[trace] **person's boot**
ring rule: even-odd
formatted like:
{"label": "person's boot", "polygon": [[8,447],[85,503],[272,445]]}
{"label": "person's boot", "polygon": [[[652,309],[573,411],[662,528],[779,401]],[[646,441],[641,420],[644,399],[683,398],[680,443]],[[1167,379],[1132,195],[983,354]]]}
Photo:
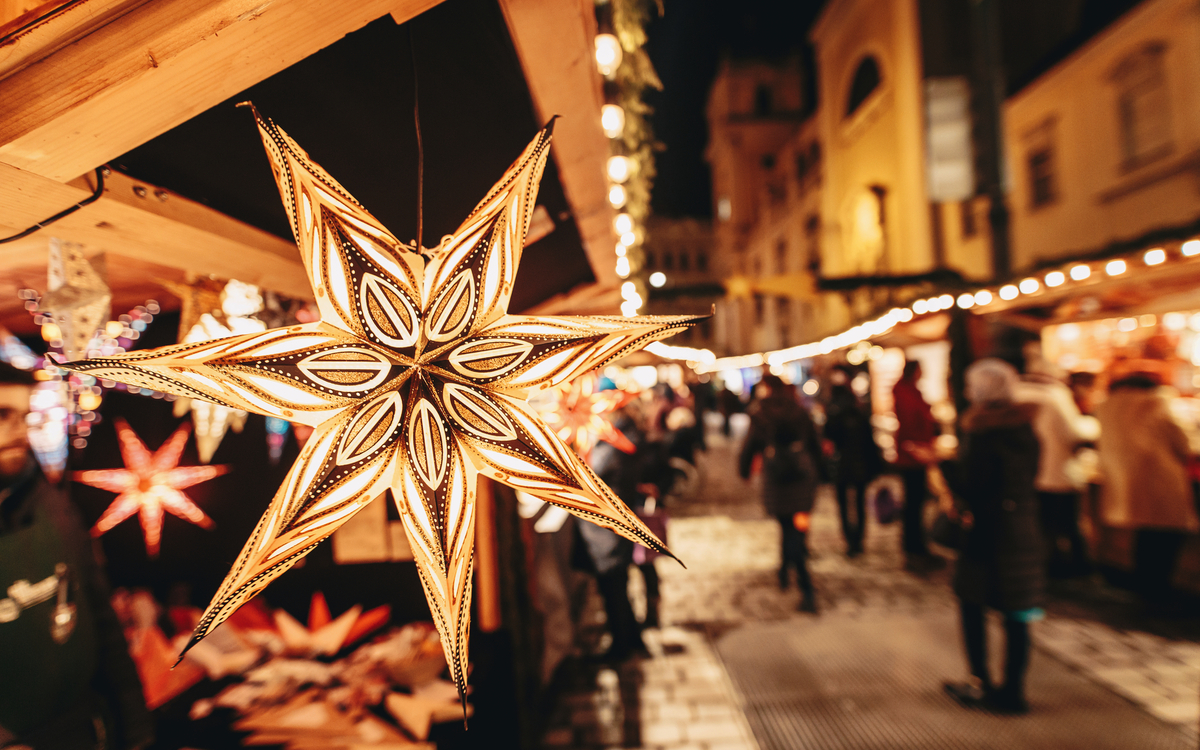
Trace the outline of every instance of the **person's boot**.
{"label": "person's boot", "polygon": [[789,587],[789,575],[788,568],[786,566],[779,568],[778,577],[779,587],[781,591],[787,591]]}
{"label": "person's boot", "polygon": [[1023,694],[1023,690],[1019,688],[1011,688],[1007,685],[993,692],[987,698],[987,707],[993,711],[999,713],[1017,715],[1022,715],[1029,712],[1029,706]]}
{"label": "person's boot", "polygon": [[976,676],[971,676],[966,682],[950,682],[944,683],[943,688],[947,694],[965,707],[974,708],[981,708],[989,705],[990,700],[995,692],[989,682]]}
{"label": "person's boot", "polygon": [[805,588],[802,592],[802,597],[798,607],[799,612],[815,615],[818,614],[817,598],[813,589],[809,588]]}

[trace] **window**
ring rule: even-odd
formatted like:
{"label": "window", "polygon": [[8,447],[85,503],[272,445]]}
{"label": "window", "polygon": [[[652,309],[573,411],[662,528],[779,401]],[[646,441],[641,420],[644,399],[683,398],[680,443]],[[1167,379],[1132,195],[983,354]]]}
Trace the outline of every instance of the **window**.
{"label": "window", "polygon": [[761,258],[755,257],[753,261],[753,276],[756,278],[760,278],[762,275],[762,263]]}
{"label": "window", "polygon": [[656,256],[654,252],[650,251],[645,251],[645,267],[649,269],[654,269],[656,266]]}
{"label": "window", "polygon": [[704,272],[708,270],[708,254],[703,250],[697,253],[696,266],[698,271]]}
{"label": "window", "polygon": [[789,298],[783,297],[777,297],[775,305],[777,325],[779,332],[779,347],[786,348],[791,345],[791,330],[792,302]]}
{"label": "window", "polygon": [[776,162],[774,154],[766,154],[761,157],[760,162],[763,169],[768,170],[774,169]]}
{"label": "window", "polygon": [[754,295],[754,313],[755,325],[759,326],[763,325],[765,316],[765,296],[756,292]]}
{"label": "window", "polygon": [[810,272],[820,277],[821,271],[820,234],[820,220],[818,216],[812,215],[807,218],[805,225],[805,230],[808,258],[807,266]]}
{"label": "window", "polygon": [[771,88],[767,85],[759,85],[755,90],[754,113],[758,116],[765,116],[770,114],[772,110],[772,93]]}
{"label": "window", "polygon": [[1170,109],[1163,61],[1165,46],[1160,43],[1152,43],[1125,58],[1114,70],[1112,77],[1118,89],[1117,104],[1123,165],[1125,169],[1135,168],[1165,156],[1172,150]]}
{"label": "window", "polygon": [[976,236],[978,232],[975,207],[972,199],[968,199],[960,202],[960,210],[962,233],[963,238],[971,238]]}
{"label": "window", "polygon": [[859,64],[855,71],[851,84],[846,109],[846,118],[855,113],[859,108],[879,86],[881,79],[878,63],[873,56],[866,56]]}
{"label": "window", "polygon": [[1027,161],[1030,183],[1031,206],[1035,208],[1042,207],[1053,203],[1056,197],[1053,152],[1051,148],[1047,147],[1031,151],[1027,154]]}
{"label": "window", "polygon": [[1056,120],[1053,116],[1048,118],[1041,124],[1024,134],[1023,141],[1030,199],[1030,208],[1035,209],[1052,204],[1058,199],[1057,171],[1055,141]]}
{"label": "window", "polygon": [[680,271],[686,271],[690,270],[690,255],[686,250],[680,252],[678,266]]}
{"label": "window", "polygon": [[674,256],[672,252],[668,251],[664,251],[662,254],[662,268],[665,270],[673,270],[674,266]]}
{"label": "window", "polygon": [[784,275],[787,271],[787,260],[788,246],[786,240],[781,238],[777,242],[775,249],[775,253],[776,273]]}

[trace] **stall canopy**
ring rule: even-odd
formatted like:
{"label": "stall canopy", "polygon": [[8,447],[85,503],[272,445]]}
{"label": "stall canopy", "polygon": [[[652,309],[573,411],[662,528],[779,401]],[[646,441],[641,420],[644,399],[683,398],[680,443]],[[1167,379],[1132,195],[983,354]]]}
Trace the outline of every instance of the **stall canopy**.
{"label": "stall canopy", "polygon": [[[0,27],[0,237],[8,237],[92,195],[101,165],[111,166],[101,198],[45,229],[0,247],[0,324],[20,332],[34,330],[15,289],[44,287],[49,238],[80,242],[88,255],[105,252],[114,308],[123,309],[156,297],[168,310],[175,301],[155,280],[180,280],[188,274],[235,278],[296,298],[311,294],[250,115],[233,105],[247,98],[283,126],[400,238],[417,236],[417,141],[413,118],[414,87],[418,93],[425,154],[423,244],[432,246],[466,214],[549,115],[563,115],[539,199],[544,210],[515,286],[514,312],[569,295],[605,303],[617,283],[591,259],[611,255],[611,217],[604,202],[603,160],[609,148],[598,123],[602,94],[590,64],[593,15],[584,3],[567,3],[546,14],[531,0],[397,0],[344,4],[299,0],[191,3],[86,0],[49,3]],[[547,66],[548,54],[586,64]]]}

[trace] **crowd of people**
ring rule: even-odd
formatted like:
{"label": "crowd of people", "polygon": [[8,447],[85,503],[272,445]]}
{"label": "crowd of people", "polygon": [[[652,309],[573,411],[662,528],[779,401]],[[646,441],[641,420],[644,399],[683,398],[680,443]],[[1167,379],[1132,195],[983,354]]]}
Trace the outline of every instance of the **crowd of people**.
{"label": "crowd of people", "polygon": [[[884,461],[870,404],[850,387],[852,379],[864,376],[843,365],[822,374],[818,393],[804,396],[775,375],[763,375],[745,408],[750,420],[737,465],[747,480],[758,466],[764,510],[778,519],[781,530],[780,586],[788,586],[791,568],[796,570],[803,612],[816,613],[815,584],[807,569],[806,533],[818,484],[829,482],[835,490],[847,557],[857,557],[864,549],[869,487],[875,490],[874,513],[886,523],[894,502],[885,483],[871,484],[882,474],[894,475],[902,488],[902,549],[907,569],[922,575],[945,566],[948,558],[931,550],[930,542],[954,553],[953,587],[961,606],[961,623],[969,680],[944,686],[961,703],[1007,713],[1025,713],[1024,678],[1031,648],[1030,623],[1041,618],[1047,579],[1085,576],[1095,571],[1095,556],[1081,532],[1080,497],[1096,498],[1095,523],[1132,536],[1131,585],[1152,615],[1171,611],[1173,578],[1185,540],[1199,528],[1189,435],[1169,408],[1169,392],[1154,371],[1127,367],[1110,379],[1106,394],[1096,397],[1094,379],[1058,377],[1036,349],[1028,347],[1016,365],[994,358],[978,360],[966,370],[964,396],[969,405],[954,425],[940,425],[920,386],[923,375],[919,361],[907,361],[891,392],[896,428],[884,440],[893,451]],[[1003,681],[994,682],[988,670],[985,612],[995,609],[1003,619],[1006,642]],[[1083,477],[1081,452],[1097,457],[1098,473]],[[722,412],[732,413],[724,395]]]}

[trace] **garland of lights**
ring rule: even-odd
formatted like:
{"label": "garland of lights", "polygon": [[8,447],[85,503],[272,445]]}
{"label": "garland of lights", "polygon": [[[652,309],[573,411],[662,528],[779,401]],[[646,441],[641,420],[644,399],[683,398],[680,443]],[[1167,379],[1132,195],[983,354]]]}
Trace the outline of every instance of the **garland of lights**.
{"label": "garland of lights", "polygon": [[653,132],[647,118],[651,111],[642,98],[647,87],[661,90],[662,85],[644,49],[646,41],[645,25],[649,21],[652,5],[649,0],[597,0],[597,19],[600,32],[595,39],[595,55],[598,71],[606,79],[605,94],[607,103],[601,109],[601,125],[610,140],[610,156],[605,166],[609,182],[608,199],[611,206],[620,212],[614,219],[614,230],[619,239],[615,249],[617,275],[623,279],[621,312],[627,317],[635,316],[646,298],[645,281],[639,276],[645,260],[641,245],[645,238],[644,223],[650,212],[650,197],[655,175],[654,151],[656,147]]}
{"label": "garland of lights", "polygon": [[[661,343],[644,348],[664,358],[684,361],[699,374],[767,365],[775,369],[793,361],[823,355],[867,341],[917,317],[938,313],[956,306],[964,310],[982,310],[997,301],[1011,302],[1019,297],[1040,294],[1044,289],[1054,289],[1070,283],[1083,283],[1103,273],[1106,277],[1118,277],[1127,273],[1139,260],[1133,256],[1094,262],[1075,262],[1047,272],[1040,278],[1029,276],[1016,283],[1009,283],[994,289],[984,288],[955,295],[946,293],[916,300],[908,308],[894,308],[881,316],[819,341],[779,350],[728,357],[716,358],[711,351],[669,346]],[[1155,267],[1173,259],[1165,247],[1153,247],[1141,253],[1140,262],[1144,267]],[[1200,257],[1200,237],[1181,243],[1176,263]]]}

